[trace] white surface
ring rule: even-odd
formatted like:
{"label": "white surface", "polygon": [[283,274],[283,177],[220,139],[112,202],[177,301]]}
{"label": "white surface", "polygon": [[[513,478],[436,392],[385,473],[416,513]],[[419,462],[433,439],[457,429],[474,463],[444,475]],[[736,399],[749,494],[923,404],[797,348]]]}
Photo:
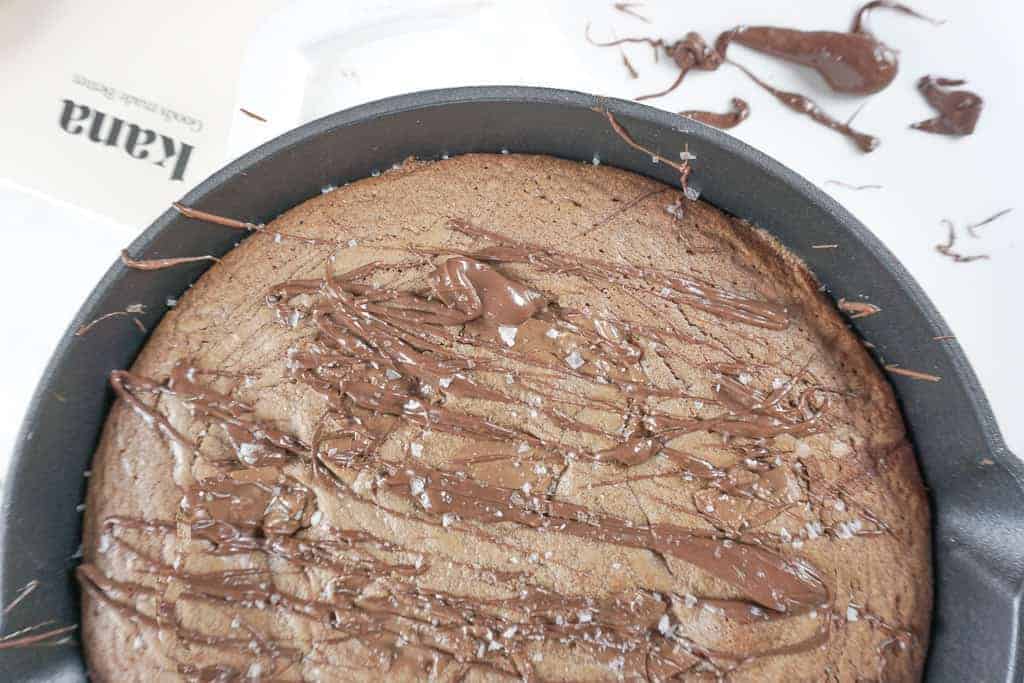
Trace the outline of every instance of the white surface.
{"label": "white surface", "polygon": [[[0,128],[0,176],[127,223],[143,224],[152,219],[156,207],[164,207],[221,165],[234,111],[234,96],[242,53],[255,26],[278,0],[175,0],[173,13],[162,3],[133,0],[0,0],[0,75],[5,103]],[[75,114],[66,127],[59,124],[65,100],[75,103]],[[183,160],[182,179],[174,180],[171,172]]]}
{"label": "white surface", "polygon": [[[881,10],[868,20],[876,35],[901,50],[901,73],[888,89],[869,99],[856,121],[857,127],[882,137],[882,148],[866,156],[842,138],[790,112],[729,67],[712,74],[694,72],[674,94],[648,103],[670,110],[695,109],[725,110],[731,96],[743,96],[752,105],[752,118],[731,132],[819,184],[830,178],[857,184],[878,183],[885,189],[856,191],[824,186],[887,244],[929,293],[965,349],[984,386],[1011,450],[1024,455],[1024,422],[1019,421],[1024,370],[1016,350],[1024,330],[1016,297],[1024,282],[1021,243],[1024,206],[983,230],[982,239],[960,238],[964,252],[991,252],[993,260],[957,265],[932,249],[946,236],[938,221],[947,217],[964,224],[1017,204],[1022,94],[1018,75],[1024,71],[1024,51],[1015,32],[1024,18],[1024,6],[1014,3],[918,2],[918,9],[948,20],[941,28]],[[506,0],[487,2],[363,2],[357,10],[328,0],[292,3],[264,22],[249,44],[237,103],[270,119],[267,125],[236,114],[228,146],[232,157],[302,122],[363,102],[408,91],[468,84],[524,84],[571,88],[627,98],[662,88],[676,75],[665,58],[656,65],[644,45],[625,48],[642,78],[629,80],[616,50],[592,47],[583,40],[584,25],[591,20],[595,39],[644,34],[674,38],[695,29],[710,39],[736,22],[782,24],[804,28],[845,30],[858,3],[803,0],[784,4],[723,0],[706,4],[652,1],[637,9],[653,20],[648,25],[611,9],[611,1],[559,3]],[[145,226],[122,226],[0,185],[0,236],[10,255],[46,254],[54,265],[41,273],[36,260],[14,257],[0,270],[2,331],[0,335],[0,459],[6,456],[34,384],[67,321],[121,247]],[[975,136],[953,140],[909,130],[907,124],[933,115],[913,86],[923,73],[966,78],[988,103]],[[729,54],[775,85],[807,93],[839,118],[846,118],[864,101],[827,93],[815,76],[736,47]]]}

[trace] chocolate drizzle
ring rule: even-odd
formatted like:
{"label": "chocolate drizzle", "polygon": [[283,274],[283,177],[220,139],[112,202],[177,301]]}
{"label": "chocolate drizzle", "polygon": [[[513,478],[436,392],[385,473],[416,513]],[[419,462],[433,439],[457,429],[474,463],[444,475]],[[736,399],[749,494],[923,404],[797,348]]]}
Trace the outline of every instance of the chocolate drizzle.
{"label": "chocolate drizzle", "polygon": [[964,136],[973,133],[983,108],[983,99],[971,91],[947,89],[965,84],[965,80],[926,76],[918,80],[918,89],[932,107],[940,113],[937,117],[912,124],[912,128],[926,132],[954,136]]}
{"label": "chocolate drizzle", "polygon": [[746,68],[738,64],[733,63],[754,82],[792,110],[807,116],[816,122],[839,133],[852,141],[864,152],[870,152],[877,148],[881,141],[877,137],[857,131],[848,124],[836,119],[823,110],[812,100],[802,95],[778,89],[761,80]]}
{"label": "chocolate drizzle", "polygon": [[720,129],[731,129],[749,117],[749,106],[746,101],[735,96],[731,101],[732,111],[725,113],[719,113],[697,110],[680,111],[680,115]]}
{"label": "chocolate drizzle", "polygon": [[[42,645],[59,645],[72,642],[69,635],[78,629],[78,625],[69,625],[60,627],[50,628],[54,623],[52,620],[16,630],[0,637],[0,651]],[[0,610],[0,616],[6,617],[15,612],[19,605],[31,596],[41,585],[39,580],[32,580],[20,589],[12,600]]]}
{"label": "chocolate drizzle", "polygon": [[[739,329],[771,335],[792,324],[786,304],[736,291],[687,273],[559,252],[457,219],[449,226],[470,248],[412,246],[408,251],[431,262],[369,263],[347,271],[279,282],[264,294],[279,326],[304,333],[286,355],[289,379],[323,399],[325,412],[311,439],[260,418],[257,406],[233,397],[248,377],[179,361],[162,382],[119,370],[109,380],[118,397],[168,444],[167,468],[182,497],[175,519],[110,516],[99,525],[99,553],[115,551],[131,559],[129,575],[110,576],[92,561],[77,569],[83,588],[100,604],[147,630],[225,655],[245,651],[251,668],[210,660],[182,662],[177,671],[189,681],[286,678],[297,662],[317,662],[325,647],[358,647],[366,668],[411,678],[462,677],[473,669],[528,680],[542,680],[539,655],[548,644],[568,645],[628,679],[662,680],[691,675],[724,677],[763,658],[812,651],[845,625],[827,577],[767,525],[806,500],[843,506],[808,535],[847,538],[889,533],[888,526],[844,492],[805,484],[813,474],[777,459],[764,444],[771,437],[811,435],[828,429],[832,392],[802,365],[788,375],[744,361],[714,337],[566,307],[543,292],[543,279],[569,277],[622,290],[642,305],[674,306],[701,320],[728,321]],[[510,571],[483,558],[471,563],[437,550],[436,542],[389,538],[389,519],[421,529],[463,535],[480,544],[520,553],[519,534],[647,556],[692,566],[725,588],[702,597],[638,587],[589,596],[554,593],[535,577],[540,567],[576,571],[559,557],[534,558]],[[699,483],[691,499],[663,500],[674,521],[640,520],[563,498],[563,487],[584,464],[599,473],[598,490],[618,490],[669,477]],[[702,364],[716,380],[710,392],[652,380],[648,362]],[[677,438],[714,433],[736,462],[721,465],[688,450]],[[501,597],[463,594],[429,583],[438,570],[496,587]],[[237,616],[228,630],[208,630],[185,616],[199,605]],[[376,512],[376,528],[347,526],[329,512],[335,503]],[[318,593],[281,581],[289,570],[330,577]],[[262,614],[300,619],[316,637],[272,630]],[[913,645],[913,634],[874,617],[887,638]],[[217,559],[216,569],[193,570],[188,559],[197,555]],[[176,538],[179,557],[172,562],[159,550],[170,537]],[[454,457],[437,458],[441,443],[459,443]],[[674,522],[676,514],[703,522],[692,527]],[[725,646],[742,631],[745,647]],[[404,286],[382,284],[397,271]],[[709,363],[709,350],[730,360]],[[901,648],[884,645],[883,658]],[[715,619],[711,631],[697,622]]]}

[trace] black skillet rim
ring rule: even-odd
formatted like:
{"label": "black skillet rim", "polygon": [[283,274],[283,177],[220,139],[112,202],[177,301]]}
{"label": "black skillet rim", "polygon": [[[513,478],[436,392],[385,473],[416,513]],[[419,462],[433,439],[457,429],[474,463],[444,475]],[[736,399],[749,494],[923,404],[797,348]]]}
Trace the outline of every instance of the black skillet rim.
{"label": "black skillet rim", "polygon": [[[855,249],[859,248],[897,281],[899,293],[925,319],[930,335],[947,335],[948,329],[937,310],[908,272],[874,235],[838,203],[813,184],[757,150],[720,131],[641,104],[570,91],[520,86],[483,86],[426,91],[393,97],[348,109],[305,124],[266,143],[222,168],[189,192],[182,200],[184,204],[203,206],[204,199],[256,166],[296,145],[336,130],[392,115],[464,104],[530,104],[578,109],[607,108],[624,122],[682,134],[693,140],[701,140],[732,155],[764,177],[794,190],[803,201],[828,215],[838,225]],[[9,570],[14,551],[11,547],[10,529],[16,515],[24,515],[39,498],[25,497],[19,486],[32,453],[32,441],[60,375],[67,371],[65,360],[76,341],[74,330],[107,311],[99,308],[107,293],[129,273],[118,261],[109,269],[86,300],[56,348],[29,405],[11,459],[0,509],[0,584],[4,600],[9,600],[19,586],[13,585]],[[960,346],[953,340],[942,345],[941,353],[949,370],[943,373],[944,384],[961,389],[968,398],[969,414],[961,404],[955,408],[956,419],[962,421],[966,429],[979,429],[988,455],[1018,495],[1024,488],[1024,466],[1007,450],[984,393]],[[1012,597],[1013,622],[1004,658],[1007,663],[1006,680],[1018,680],[1022,674],[1021,583],[1017,581]],[[155,220],[130,246],[130,253],[146,255],[158,239],[183,219],[170,208]],[[1009,570],[1016,578],[1022,561],[1011,548],[1010,557],[997,559],[998,570]],[[161,316],[151,312],[143,318],[150,330]],[[192,282],[206,268],[194,268]],[[907,390],[894,381],[898,395]],[[822,266],[812,266],[816,273],[823,275]],[[983,551],[991,540],[978,542]],[[853,326],[863,333],[856,320]],[[802,258],[808,255],[794,249]]]}

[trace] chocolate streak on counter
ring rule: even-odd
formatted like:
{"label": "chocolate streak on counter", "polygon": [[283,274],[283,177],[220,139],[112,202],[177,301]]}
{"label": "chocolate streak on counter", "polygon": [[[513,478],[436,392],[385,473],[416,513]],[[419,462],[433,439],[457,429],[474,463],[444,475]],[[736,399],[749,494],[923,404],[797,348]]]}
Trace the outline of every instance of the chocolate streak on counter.
{"label": "chocolate streak on counter", "polygon": [[938,117],[911,124],[911,128],[931,133],[955,136],[965,136],[973,133],[983,108],[983,99],[973,92],[962,90],[949,90],[944,88],[964,85],[965,80],[925,76],[918,81],[918,89],[932,107],[940,113]]}
{"label": "chocolate streak on counter", "polygon": [[120,257],[121,261],[126,267],[137,270],[150,271],[163,269],[185,264],[203,261],[209,261],[220,262],[220,259],[212,255],[208,255],[189,257],[179,257],[152,259],[137,260],[130,257],[127,250],[122,250]]}
{"label": "chocolate streak on counter", "polygon": [[632,79],[636,79],[639,78],[639,74],[631,62],[626,54],[620,50],[622,61],[629,74]]}
{"label": "chocolate streak on counter", "polygon": [[758,78],[745,67],[735,62],[730,62],[745,73],[749,78],[789,108],[799,113],[807,115],[816,122],[837,132],[853,141],[863,152],[870,152],[877,148],[880,143],[878,138],[855,130],[845,123],[839,121],[824,111],[813,101],[802,95],[777,89]]}
{"label": "chocolate streak on counter", "polygon": [[[500,233],[473,225],[463,220],[456,219],[451,222],[452,229],[474,237],[483,238],[497,242],[500,247],[481,250],[474,253],[475,258],[488,262],[527,263],[550,272],[590,272],[596,277],[607,280],[639,280],[659,289],[658,296],[664,299],[697,308],[720,318],[772,330],[783,330],[789,326],[787,311],[783,305],[740,295],[713,284],[677,273],[590,258],[573,256],[531,244],[510,239]],[[687,165],[664,160],[675,168],[689,169]]]}
{"label": "chocolate streak on counter", "polygon": [[[119,397],[170,445],[182,501],[178,520],[107,517],[99,541],[132,557],[137,580],[114,580],[92,563],[80,566],[78,577],[88,594],[146,629],[172,629],[180,640],[232,653],[249,648],[271,677],[305,656],[307,643],[253,634],[213,635],[181,623],[177,603],[206,603],[223,610],[274,611],[307,620],[327,633],[316,645],[358,641],[369,649],[368,667],[383,661],[385,671],[440,660],[464,676],[473,667],[536,681],[528,650],[538,641],[570,643],[608,665],[615,660],[626,677],[666,679],[698,672],[721,677],[759,658],[808,651],[827,642],[834,627],[831,593],[815,566],[757,528],[793,505],[792,489],[801,485],[788,466],[775,465],[760,440],[778,434],[813,434],[826,418],[828,392],[804,371],[761,390],[749,367],[736,360],[709,367],[718,379],[711,397],[653,386],[640,361],[668,338],[700,344],[676,333],[557,307],[542,294],[498,269],[504,264],[590,279],[668,301],[749,326],[781,331],[790,323],[785,307],[734,293],[683,274],[563,254],[454,220],[453,230],[492,244],[455,257],[447,250],[422,289],[397,290],[364,282],[392,264],[371,263],[344,273],[276,284],[265,298],[284,326],[309,328],[316,333],[288,351],[291,376],[327,399],[328,413],[310,444],[258,419],[254,407],[202,383],[203,379],[233,380],[236,376],[179,362],[162,383],[117,370],[110,380]],[[738,589],[735,600],[659,594],[640,588],[626,595],[587,597],[555,594],[531,582],[531,572],[502,573],[511,595],[503,599],[466,596],[419,585],[433,560],[366,530],[324,526],[313,489],[295,477],[296,464],[338,497],[408,523],[463,532],[505,548],[506,524],[682,560]],[[622,473],[657,456],[704,486],[693,496],[715,529],[694,529],[662,522],[641,523],[556,499],[557,481],[574,460],[585,459]],[[451,462],[452,471],[412,458],[384,457],[382,446],[400,429],[442,432],[499,450],[497,458],[547,464],[530,490],[515,478],[476,466],[494,462],[490,455]],[[274,585],[270,571],[249,566],[199,574],[167,561],[143,544],[173,533],[190,549],[223,558],[258,553],[292,565],[331,573],[330,592],[304,597]],[[716,630],[818,614],[784,636],[750,637],[747,651],[723,652],[692,640],[677,610],[699,606],[718,616]],[[721,447],[749,454],[726,469],[666,444],[670,438],[695,431],[717,431],[738,441]],[[206,456],[147,395],[179,404],[204,428],[226,431],[227,456]],[[717,407],[708,418],[654,410],[646,399],[665,396]],[[621,429],[598,426],[566,413],[579,396],[591,409],[620,415]],[[494,418],[472,412],[458,398],[507,406]],[[574,433],[586,433],[608,444],[590,453],[571,442]],[[838,538],[882,532],[836,523],[827,530]],[[361,475],[373,479],[372,498],[358,492],[345,481]],[[508,362],[518,363],[519,383],[493,385],[489,378],[511,372]],[[187,675],[236,671],[231,666],[197,665]],[[191,465],[199,457],[216,472],[200,478]],[[514,328],[511,347],[492,338],[504,328]],[[173,581],[179,591],[171,601],[157,585]],[[536,430],[534,420],[548,420],[556,430]],[[562,382],[588,382],[567,393]],[[518,410],[534,410],[529,420],[516,415]]]}
{"label": "chocolate streak on counter", "polygon": [[883,1],[866,4],[856,15],[851,32],[809,31],[767,26],[741,26],[723,33],[716,39],[715,48],[724,60],[729,44],[734,43],[795,63],[812,68],[820,74],[834,91],[862,95],[874,94],[888,86],[896,76],[898,69],[898,60],[895,52],[864,29],[861,22],[864,13],[878,7],[890,8],[918,18],[933,21],[905,6]]}
{"label": "chocolate streak on counter", "polygon": [[680,115],[720,129],[731,129],[749,117],[749,106],[746,101],[737,97],[731,98],[732,112],[719,113],[697,110],[680,111]]}
{"label": "chocolate streak on counter", "polygon": [[730,541],[667,523],[639,526],[627,520],[591,511],[578,505],[561,502],[546,497],[523,495],[521,491],[482,484],[450,474],[408,463],[403,470],[385,479],[384,485],[403,495],[411,497],[410,501],[433,514],[455,513],[459,518],[491,523],[496,519],[536,529],[551,530],[604,544],[646,549],[663,556],[671,556],[699,567],[738,588],[759,606],[782,613],[809,611],[829,600],[828,591],[811,566],[803,560],[791,560],[761,547]]}

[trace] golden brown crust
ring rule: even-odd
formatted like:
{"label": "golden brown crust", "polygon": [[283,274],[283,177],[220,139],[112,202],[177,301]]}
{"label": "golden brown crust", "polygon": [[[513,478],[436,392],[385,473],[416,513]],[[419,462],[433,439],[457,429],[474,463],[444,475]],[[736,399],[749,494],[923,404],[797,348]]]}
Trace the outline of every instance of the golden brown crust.
{"label": "golden brown crust", "polygon": [[[628,172],[536,156],[468,155],[437,163],[407,163],[402,169],[325,194],[290,210],[214,265],[165,317],[132,367],[133,374],[163,382],[180,361],[255,377],[234,387],[237,396],[255,406],[258,417],[309,443],[326,409],[324,400],[293,379],[286,366],[289,348],[311,337],[309,328],[282,326],[263,297],[270,286],[288,279],[322,277],[326,267],[337,273],[374,260],[405,265],[374,277],[394,287],[420,287],[439,257],[397,253],[390,246],[415,244],[472,250],[488,244],[450,229],[456,217],[553,250],[614,262],[677,271],[789,306],[790,327],[780,331],[724,322],[707,311],[667,304],[653,296],[640,303],[618,288],[516,264],[500,265],[509,276],[542,292],[562,307],[614,314],[650,325],[686,331],[708,340],[708,345],[684,351],[685,361],[649,357],[645,371],[662,386],[684,386],[702,395],[713,395],[716,376],[708,366],[725,362],[720,346],[749,362],[754,383],[770,393],[775,374],[787,379],[806,373],[829,392],[828,420],[820,431],[804,435],[778,435],[760,442],[792,475],[794,493],[786,511],[765,524],[763,529],[790,537],[779,552],[813,563],[830,593],[830,605],[812,618],[830,624],[827,647],[756,659],[733,670],[730,680],[916,680],[923,667],[931,608],[931,577],[928,505],[892,389],[803,264],[766,234],[701,202],[685,203],[683,212],[665,210],[681,199],[679,192]],[[111,516],[176,520],[182,495],[173,478],[173,455],[167,442],[122,400],[110,412],[94,461],[85,524],[85,560],[108,577],[155,586],[172,603],[181,587],[148,574],[124,546],[104,540],[104,521]],[[642,589],[667,594],[739,598],[734,587],[676,558],[574,538],[552,538],[512,525],[502,528],[501,541],[553,554],[552,563],[530,564],[530,581],[566,596],[598,596]],[[171,680],[181,675],[181,665],[228,664],[245,674],[253,655],[188,645],[170,627],[141,624],[104,605],[95,589],[83,591],[83,633],[90,670],[96,680]],[[610,478],[606,466],[576,466],[554,485],[557,497],[643,524],[666,522],[714,530],[708,518],[680,511],[663,496],[695,506],[698,483],[679,481],[592,488]],[[377,513],[344,504],[297,463],[285,471],[316,491],[317,505],[332,525],[348,521],[399,542],[411,540],[452,559],[512,570],[508,548],[401,520],[383,524]],[[284,680],[344,676],[352,680],[379,680],[383,675],[358,645],[348,643],[287,669]],[[707,626],[715,612],[678,610],[711,649],[749,651],[752,644],[763,649],[766,635],[747,628]],[[552,645],[537,665],[538,675],[555,680],[614,678],[613,668]],[[151,400],[204,455],[223,447],[223,439],[191,417],[182,402],[163,396]],[[434,589],[501,598],[501,585],[488,585],[470,571],[430,569],[420,581]],[[737,461],[716,432],[686,435],[672,446],[698,453],[718,467]],[[310,642],[316,630],[304,621],[272,610],[255,618],[256,628]],[[180,617],[202,631],[231,633],[232,610],[182,605]],[[149,548],[169,561],[183,553],[193,569],[204,566],[173,533]],[[434,434],[427,443],[438,462],[450,462],[458,453],[451,441]],[[317,589],[320,577],[299,586],[274,562],[255,560],[296,590]],[[664,471],[657,458],[629,469],[629,475]],[[399,432],[390,448],[400,455],[415,435]],[[474,668],[467,680],[483,680],[495,674]],[[507,406],[480,409],[498,421]],[[336,243],[304,244],[294,234]],[[768,628],[771,644],[786,639]],[[808,630],[794,620],[786,629]],[[192,473],[205,471],[197,458]],[[455,666],[438,675],[455,676]]]}

